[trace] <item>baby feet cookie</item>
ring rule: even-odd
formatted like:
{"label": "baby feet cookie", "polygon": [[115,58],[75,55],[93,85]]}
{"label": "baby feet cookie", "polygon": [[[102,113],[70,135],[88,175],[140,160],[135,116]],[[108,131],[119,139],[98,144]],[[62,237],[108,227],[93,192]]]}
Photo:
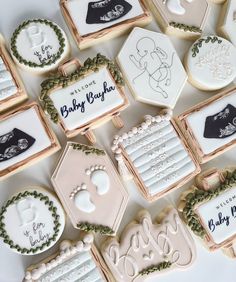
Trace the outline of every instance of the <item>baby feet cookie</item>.
{"label": "baby feet cookie", "polygon": [[142,102],[159,106],[174,108],[177,101],[187,80],[187,76],[178,55],[169,39],[166,35],[140,28],[134,28],[127,39],[117,57],[117,62],[120,67],[130,89],[136,100]]}
{"label": "baby feet cookie", "polygon": [[86,234],[80,240],[76,241],[65,240],[60,243],[59,250],[53,255],[47,258],[41,262],[35,265],[33,265],[27,268],[23,282],[51,281],[91,281],[104,282],[113,281],[110,273],[101,256],[93,243],[94,239],[92,234]]}
{"label": "baby feet cookie", "polygon": [[232,257],[236,258],[235,248],[236,230],[236,168],[231,168],[220,170],[214,168],[206,171],[197,176],[195,184],[187,191],[183,193],[180,202],[179,209],[182,214],[183,219],[196,236],[198,236],[209,250],[214,251],[219,249],[224,250],[224,252]]}
{"label": "baby feet cookie", "polygon": [[210,6],[207,0],[149,0],[148,2],[151,10],[154,14],[158,23],[165,33],[178,36],[179,37],[187,39],[195,39],[201,36],[205,26],[206,20],[208,16],[210,10]]}
{"label": "baby feet cookie", "polygon": [[236,67],[234,63],[236,60],[236,47],[231,43],[225,39],[217,36],[205,36],[195,42],[189,50],[185,57],[185,66],[187,73],[189,77],[189,82],[194,86],[199,89],[207,91],[211,91],[223,88],[232,83],[236,76]]}
{"label": "baby feet cookie", "polygon": [[5,46],[5,42],[4,39],[0,33],[0,113],[26,100],[27,99],[27,95],[23,84],[17,72],[13,62]]}
{"label": "baby feet cookie", "polygon": [[17,65],[23,69],[35,73],[40,74],[51,71],[55,70],[60,64],[68,58],[70,50],[69,42],[64,31],[55,23],[48,20],[42,19],[30,19],[20,24],[14,32],[11,39],[11,53],[13,58]]}
{"label": "baby feet cookie", "polygon": [[[123,186],[115,169],[112,163],[104,150],[77,143],[68,142],[66,147],[52,176],[52,182],[56,192],[61,200],[64,207],[74,227],[86,231],[90,230],[104,234],[115,235],[118,228],[128,202],[128,194],[126,190]],[[66,184],[67,189],[64,188]]]}
{"label": "baby feet cookie", "polygon": [[0,210],[0,237],[7,246],[14,251],[24,255],[33,255],[41,253],[52,247],[60,238],[64,229],[65,223],[65,215],[60,203],[51,193],[44,189],[36,187],[29,187],[10,198]]}
{"label": "baby feet cookie", "polygon": [[153,223],[149,213],[144,210],[139,212],[136,219],[127,226],[121,234],[120,239],[116,238],[107,238],[103,244],[101,249],[104,259],[117,282],[142,282],[149,281],[151,277],[155,281],[161,280],[161,274],[171,271],[189,268],[193,263],[196,257],[196,252],[193,240],[179,217],[178,212],[172,208],[168,208],[162,212],[158,220]]}
{"label": "baby feet cookie", "polygon": [[146,7],[145,0],[61,0],[60,3],[62,13],[79,48],[84,49],[90,47],[103,41],[111,39],[128,31],[135,26],[143,26],[151,22],[151,16]]}

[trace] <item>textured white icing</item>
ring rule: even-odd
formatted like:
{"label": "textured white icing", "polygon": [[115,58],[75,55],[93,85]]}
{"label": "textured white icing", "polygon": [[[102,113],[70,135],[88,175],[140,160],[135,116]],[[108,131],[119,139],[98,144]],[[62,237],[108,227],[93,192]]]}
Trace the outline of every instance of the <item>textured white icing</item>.
{"label": "textured white icing", "polygon": [[[65,88],[60,89],[52,92],[50,96],[58,112],[63,123],[68,130],[72,130],[80,127],[86,124],[107,113],[113,109],[120,106],[124,103],[124,99],[122,98],[107,69],[105,67],[101,69],[100,68],[99,72],[90,74],[83,79]],[[102,97],[95,99],[93,103],[90,103],[87,98],[88,93],[98,94],[102,92],[104,88],[104,82],[108,83],[107,84],[107,88],[113,87],[115,89],[108,91],[104,94],[104,102]],[[82,105],[79,109],[72,112],[67,116],[64,110],[64,115],[61,111],[61,107],[66,106],[68,110],[70,106],[72,108],[74,98],[76,99],[76,103]],[[76,94],[75,90],[78,90]],[[70,93],[74,93],[73,95]]]}
{"label": "textured white icing", "polygon": [[11,74],[7,69],[1,57],[0,58],[0,101],[1,101],[17,93],[17,88],[15,84],[14,80]]}
{"label": "textured white icing", "polygon": [[[5,169],[42,151],[47,148],[51,145],[51,141],[40,120],[35,108],[31,108],[27,110],[19,113],[7,119],[0,122],[0,136],[10,132],[15,128],[17,128],[33,137],[35,139],[35,143],[26,151],[19,155],[11,159],[0,162],[0,171]],[[33,126],[31,125],[33,120]]]}
{"label": "textured white icing", "polygon": [[88,24],[86,23],[86,19],[88,8],[88,7],[87,3],[92,2],[97,2],[97,0],[86,1],[74,0],[69,0],[67,3],[67,8],[72,20],[78,31],[81,36],[92,33],[97,32],[101,30],[122,22],[139,16],[143,14],[144,12],[140,4],[139,0],[125,1],[130,2],[131,6],[132,4],[132,9],[124,16],[114,21],[106,23],[98,24]]}
{"label": "textured white icing", "polygon": [[229,40],[235,45],[236,45],[236,19],[235,15],[236,11],[236,1],[232,0],[229,0],[223,5],[227,5],[223,26],[222,25],[223,31]]}
{"label": "textured white icing", "polygon": [[134,166],[145,185],[148,191],[152,196],[164,190],[191,173],[196,169],[194,164],[188,153],[182,144],[177,134],[170,121],[166,120],[163,120],[158,122],[154,122],[147,127],[145,125],[142,132],[131,135],[120,142],[125,151],[128,155],[130,160]]}
{"label": "textured white icing", "polygon": [[193,55],[192,46],[189,51],[186,58],[186,64],[188,73],[191,77],[193,81],[199,85],[199,87],[211,90],[214,90],[222,88],[226,86],[232,82],[236,76],[236,68],[234,64],[236,60],[236,48],[228,41],[220,37],[217,38],[223,42],[219,43],[217,42],[212,43],[211,41],[207,43],[203,42],[201,47],[199,48],[199,52],[194,58]]}
{"label": "textured white icing", "polygon": [[162,262],[167,261],[171,262],[172,266],[170,270],[174,268],[185,268],[191,265],[195,258],[195,250],[192,239],[179,218],[177,211],[172,210],[165,217],[160,225],[152,223],[151,217],[147,212],[143,212],[139,217],[138,220],[127,226],[121,237],[119,242],[117,238],[107,240],[102,248],[102,253],[106,262],[111,270],[117,282],[118,281],[133,282],[131,281],[142,282],[147,280],[151,277],[158,277],[159,272],[153,272],[146,276],[142,276],[140,272],[149,267],[157,265]]}
{"label": "textured white icing", "polygon": [[205,138],[204,135],[205,122],[207,117],[210,116],[214,115],[219,112],[223,110],[228,104],[230,104],[236,107],[236,93],[235,91],[231,93],[233,94],[228,95],[217,101],[214,101],[200,110],[193,113],[188,116],[187,119],[189,126],[193,132],[195,138],[200,146],[200,147],[204,154],[209,154],[213,152],[219,148],[224,146],[228,144],[233,140],[235,140],[236,136],[235,134],[232,135],[226,138],[219,138],[213,139]]}
{"label": "textured white icing", "polygon": [[[15,203],[9,206],[4,214],[4,220],[6,233],[9,235],[10,240],[12,240],[16,246],[17,243],[21,248],[26,248],[28,249],[35,248],[42,245],[44,243],[55,234],[54,227],[55,226],[54,222],[55,218],[52,216],[52,212],[48,210],[48,205],[45,205],[45,202],[39,199],[32,196],[28,196],[21,199]],[[50,201],[53,201],[53,205],[57,208],[57,214],[59,215],[60,229],[55,241],[51,243],[42,250],[38,250],[35,254],[40,253],[48,249],[55,244],[60,237],[63,231],[65,222],[64,213],[62,208],[58,201],[52,195],[45,191],[38,190],[40,192],[49,197]],[[28,191],[37,191],[36,189],[30,190]]]}
{"label": "textured white icing", "polygon": [[53,259],[47,263],[43,263],[39,265],[31,271],[26,272],[24,282],[28,281],[47,282],[57,282],[61,281],[74,282],[76,281],[99,282],[105,281],[96,262],[91,252],[91,245],[93,242],[93,238],[92,234],[87,234],[83,239],[83,241],[79,241],[73,244],[69,241],[63,241],[60,246],[60,253]]}
{"label": "textured white icing", "polygon": [[177,54],[170,40],[166,35],[140,28],[135,28],[133,30],[124,44],[117,58],[118,64],[119,64],[136,99],[142,102],[164,106],[174,107],[187,79],[187,75]]}
{"label": "textured white icing", "polygon": [[236,186],[228,191],[205,203],[201,205],[196,209],[206,230],[209,235],[213,240],[217,244],[219,244],[230,238],[236,234]]}
{"label": "textured white icing", "polygon": [[[32,22],[22,29],[17,37],[16,44],[17,51],[22,58],[29,62],[35,63],[39,65],[45,62],[52,60],[55,55],[59,52],[60,45],[59,40],[56,33],[52,27],[43,23],[36,22]],[[65,34],[63,30],[58,26],[54,23],[60,30],[65,41],[64,40],[65,45],[64,50],[60,58],[57,59],[55,63],[45,66],[41,68],[37,67],[35,68],[21,64],[15,56],[14,59],[23,67],[29,70],[34,71],[48,71],[53,68],[54,68],[68,55],[69,49],[69,44]]]}
{"label": "textured white icing", "polygon": [[85,190],[81,190],[77,192],[74,197],[74,202],[77,208],[84,212],[89,213],[94,212],[96,208],[94,204],[92,202],[90,198],[90,194],[89,191]]}

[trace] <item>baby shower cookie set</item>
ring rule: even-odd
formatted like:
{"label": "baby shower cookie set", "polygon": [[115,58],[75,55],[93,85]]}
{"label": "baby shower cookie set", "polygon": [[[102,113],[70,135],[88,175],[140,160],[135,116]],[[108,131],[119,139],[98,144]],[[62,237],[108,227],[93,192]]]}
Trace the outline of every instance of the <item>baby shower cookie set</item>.
{"label": "baby shower cookie set", "polygon": [[[201,165],[217,157],[236,145],[236,87],[225,88],[236,78],[236,59],[235,34],[236,7],[234,1],[227,0],[223,5],[218,24],[217,34],[206,34],[204,30],[212,4],[204,0],[98,0],[60,0],[60,10],[80,50],[129,32],[114,60],[103,54],[98,53],[84,60],[70,57],[70,43],[65,32],[58,24],[47,19],[27,19],[16,28],[9,43],[0,36],[0,180],[4,179],[37,162],[59,151],[61,147],[50,125],[57,124],[68,139],[83,134],[91,145],[68,140],[50,174],[51,181],[55,194],[44,188],[33,185],[24,187],[8,199],[0,210],[0,236],[7,247],[22,255],[35,255],[46,251],[59,241],[64,229],[67,215],[74,229],[80,230],[80,239],[62,241],[53,255],[26,269],[24,281],[145,281],[149,278],[158,279],[162,273],[190,267],[195,262],[196,250],[191,233],[198,237],[210,251],[221,250],[229,257],[236,258],[236,230],[235,226],[236,210],[235,199],[236,167],[221,169],[214,168],[201,172]],[[193,180],[195,184],[181,194],[177,209],[170,204],[153,219],[147,210],[141,210],[132,222],[126,226],[122,232],[118,232],[130,198],[124,182],[133,179],[143,198],[149,202],[154,202]],[[110,121],[120,130],[125,124],[120,112],[129,110],[128,88],[136,101],[160,107],[154,117],[148,113],[134,127],[120,131],[111,142],[111,148],[118,166],[118,172],[106,151],[96,143],[95,129]],[[188,80],[196,88],[206,91],[223,90],[175,117],[172,112]],[[24,102],[28,97],[23,83],[17,71],[17,67],[34,75],[43,75],[38,102]],[[169,34],[194,41],[182,61],[170,39]],[[151,11],[164,33],[144,28],[152,20]],[[95,245],[95,239],[101,237],[100,243]],[[211,1],[219,4],[225,1]]]}

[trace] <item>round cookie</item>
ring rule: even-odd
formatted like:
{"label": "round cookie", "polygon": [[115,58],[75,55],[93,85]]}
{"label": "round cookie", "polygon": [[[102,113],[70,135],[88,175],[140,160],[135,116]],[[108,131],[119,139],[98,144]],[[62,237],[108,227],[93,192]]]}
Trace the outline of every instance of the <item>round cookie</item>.
{"label": "round cookie", "polygon": [[54,70],[68,57],[70,49],[70,45],[65,33],[57,24],[45,19],[32,19],[24,22],[20,25],[18,27],[14,32],[11,39],[11,53],[16,63],[23,69],[36,73],[40,74]]}
{"label": "round cookie", "polygon": [[65,215],[60,203],[51,193],[41,188],[30,187],[29,189],[24,190],[10,198],[0,210],[0,237],[2,237],[4,243],[16,252],[25,255],[32,255],[41,253],[52,247],[60,238],[64,229],[65,223]]}
{"label": "round cookie", "polygon": [[185,67],[189,77],[189,81],[197,88],[202,90],[211,91],[223,88],[232,83],[236,76],[236,68],[235,64],[236,58],[236,48],[228,41],[223,38],[215,36],[206,36],[197,40],[192,46],[189,50],[185,57]]}

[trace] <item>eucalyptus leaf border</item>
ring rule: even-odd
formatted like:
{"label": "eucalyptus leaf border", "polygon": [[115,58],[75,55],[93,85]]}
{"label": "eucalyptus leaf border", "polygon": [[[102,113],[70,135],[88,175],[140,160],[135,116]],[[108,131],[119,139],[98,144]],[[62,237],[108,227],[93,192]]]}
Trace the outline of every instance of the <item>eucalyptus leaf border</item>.
{"label": "eucalyptus leaf border", "polygon": [[213,199],[222,194],[236,185],[236,169],[232,172],[228,170],[224,172],[225,181],[218,187],[214,190],[209,190],[207,191],[198,189],[198,190],[191,192],[186,196],[185,201],[185,206],[183,210],[183,217],[186,223],[193,232],[198,236],[202,238],[203,238],[208,235],[205,229],[202,225],[199,217],[195,212],[196,206],[207,201],[209,201]]}
{"label": "eucalyptus leaf border", "polygon": [[[33,68],[42,68],[45,66],[49,66],[53,64],[58,60],[59,60],[64,52],[65,48],[65,38],[61,30],[57,25],[50,21],[45,19],[31,19],[33,20],[29,20],[25,21],[20,25],[18,27],[14,32],[11,39],[11,48],[12,52],[15,57],[20,63]],[[47,62],[40,64],[25,60],[19,53],[17,49],[17,40],[18,36],[23,29],[31,23],[38,23],[47,25],[51,27],[54,31],[57,36],[59,43],[60,46],[58,52],[54,55],[52,59]]]}
{"label": "eucalyptus leaf border", "polygon": [[170,268],[172,265],[172,263],[168,261],[165,261],[158,264],[159,265],[154,265],[142,270],[141,272],[140,270],[140,275],[145,276],[143,275],[148,275],[155,272],[164,270]]}
{"label": "eucalyptus leaf border", "polygon": [[[7,201],[5,205],[1,208],[0,215],[0,237],[2,237],[4,243],[8,244],[11,249],[16,249],[19,253],[24,254],[33,254],[40,250],[42,250],[47,247],[54,241],[56,241],[58,234],[60,230],[59,228],[61,225],[59,221],[60,216],[57,213],[57,208],[53,205],[53,201],[50,201],[49,197],[40,192],[35,191],[29,192],[31,191],[24,191],[26,192],[21,192]],[[26,249],[28,248],[23,248],[13,242],[10,237],[7,233],[5,229],[5,225],[4,221],[5,217],[4,215],[7,211],[7,208],[18,201],[27,197],[30,196],[41,201],[44,201],[45,205],[48,206],[48,210],[51,212],[52,216],[54,219],[54,235],[46,242],[41,245],[34,248]]]}
{"label": "eucalyptus leaf border", "polygon": [[95,154],[99,156],[103,156],[106,155],[105,151],[94,147],[82,144],[80,144],[72,143],[71,145],[74,150],[78,150],[81,151],[87,155],[91,154]]}
{"label": "eucalyptus leaf border", "polygon": [[110,60],[105,56],[99,53],[93,58],[88,58],[80,68],[69,75],[68,76],[58,75],[54,77],[48,79],[42,82],[41,86],[42,88],[40,98],[43,104],[44,111],[49,114],[50,118],[54,123],[58,123],[59,119],[59,115],[53,103],[53,102],[49,96],[51,91],[56,88],[59,87],[65,88],[70,84],[81,80],[85,78],[85,76],[91,72],[98,72],[101,67],[107,67],[110,73],[118,86],[122,87],[124,85],[124,81],[122,75],[120,71],[114,62]]}
{"label": "eucalyptus leaf border", "polygon": [[201,35],[202,31],[199,27],[194,26],[190,26],[185,24],[174,22],[170,22],[169,25],[174,28],[176,28],[182,30],[186,32],[199,33],[200,33]]}
{"label": "eucalyptus leaf border", "polygon": [[100,233],[102,235],[113,235],[115,233],[110,227],[102,225],[93,224],[86,222],[80,222],[77,224],[77,228],[83,231],[88,232],[94,231],[96,233]]}
{"label": "eucalyptus leaf border", "polygon": [[204,44],[212,43],[216,43],[221,44],[222,42],[223,41],[216,36],[206,36],[208,37],[198,39],[193,45],[192,50],[192,57],[196,57],[199,52],[199,50],[202,46]]}

